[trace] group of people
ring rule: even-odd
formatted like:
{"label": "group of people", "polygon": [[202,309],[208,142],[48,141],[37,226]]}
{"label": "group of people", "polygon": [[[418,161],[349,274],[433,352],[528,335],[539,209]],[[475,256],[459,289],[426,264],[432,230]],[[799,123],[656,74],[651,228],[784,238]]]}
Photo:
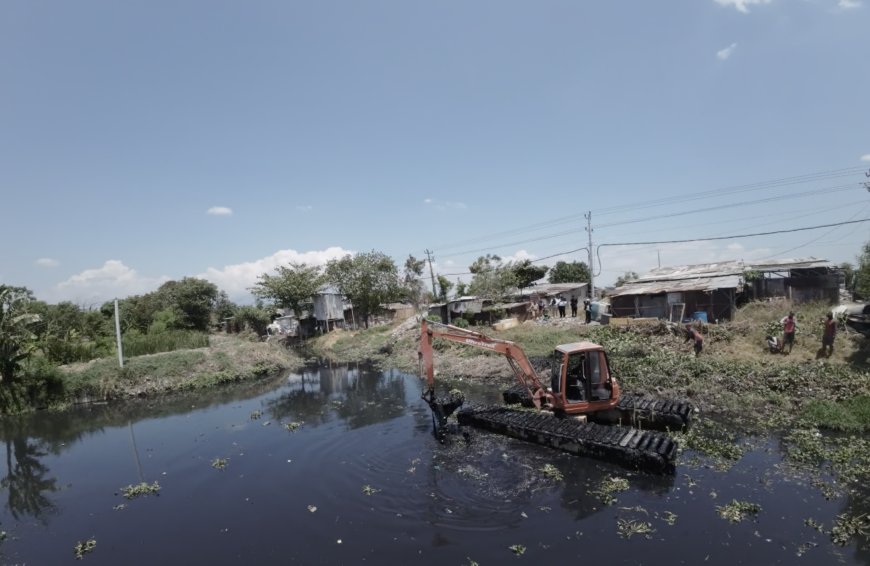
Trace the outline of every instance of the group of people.
{"label": "group of people", "polygon": [[[779,353],[790,354],[795,340],[795,336],[797,329],[797,323],[794,311],[790,313],[780,321],[783,329],[783,336],[781,340],[777,337],[771,336],[766,336],[768,347],[771,353]],[[829,312],[823,322],[822,347],[819,353],[820,356],[830,357],[832,355],[834,342],[837,330],[837,324],[834,318],[833,313]]]}
{"label": "group of people", "polygon": [[[537,318],[538,315],[546,317],[550,316],[551,311],[554,317],[557,312],[560,318],[567,318],[566,309],[570,304],[571,313],[571,317],[577,317],[579,302],[576,296],[572,295],[570,301],[566,301],[564,297],[560,296],[551,298],[548,304],[542,297],[538,302],[537,305],[533,304],[530,307],[533,318]],[[583,300],[585,315],[585,321],[587,324],[591,322],[591,303],[589,299]]]}

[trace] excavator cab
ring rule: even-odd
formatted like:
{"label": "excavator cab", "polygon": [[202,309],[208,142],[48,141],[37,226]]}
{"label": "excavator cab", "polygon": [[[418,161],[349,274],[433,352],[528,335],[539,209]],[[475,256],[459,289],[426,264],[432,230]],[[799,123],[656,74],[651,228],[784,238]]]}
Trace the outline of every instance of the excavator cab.
{"label": "excavator cab", "polygon": [[618,389],[614,391],[614,382],[610,374],[606,354],[601,347],[591,343],[581,342],[572,344],[560,345],[555,349],[552,360],[551,385],[552,394],[563,399],[565,412],[569,414],[583,414],[609,408],[618,401]]}

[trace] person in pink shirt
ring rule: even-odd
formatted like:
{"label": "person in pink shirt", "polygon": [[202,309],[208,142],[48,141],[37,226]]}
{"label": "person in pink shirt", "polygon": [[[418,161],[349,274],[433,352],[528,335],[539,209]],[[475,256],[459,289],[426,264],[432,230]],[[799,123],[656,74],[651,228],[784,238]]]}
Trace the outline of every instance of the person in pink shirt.
{"label": "person in pink shirt", "polygon": [[[790,354],[794,343],[796,328],[796,321],[794,312],[792,311],[780,321],[783,327],[783,345],[782,352]],[[785,351],[786,347],[789,348],[787,352]]]}

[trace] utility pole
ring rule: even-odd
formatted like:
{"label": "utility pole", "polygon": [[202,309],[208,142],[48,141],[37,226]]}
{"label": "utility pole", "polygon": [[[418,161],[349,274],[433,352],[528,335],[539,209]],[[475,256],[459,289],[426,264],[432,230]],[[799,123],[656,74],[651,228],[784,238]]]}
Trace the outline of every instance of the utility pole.
{"label": "utility pole", "polygon": [[590,300],[595,300],[594,268],[593,261],[592,226],[591,221],[592,215],[590,210],[584,216],[587,221],[587,225],[586,230],[588,234],[588,262],[590,277]]}
{"label": "utility pole", "polygon": [[427,255],[428,264],[429,262],[430,274],[432,287],[433,301],[438,295],[436,289],[434,273],[432,265],[433,258],[430,256],[433,252],[427,249],[423,252]]}
{"label": "utility pole", "polygon": [[118,356],[119,364],[120,368],[124,368],[123,357],[122,338],[121,334],[119,316],[119,309],[118,300],[115,298],[114,303],[115,327],[116,333]]}

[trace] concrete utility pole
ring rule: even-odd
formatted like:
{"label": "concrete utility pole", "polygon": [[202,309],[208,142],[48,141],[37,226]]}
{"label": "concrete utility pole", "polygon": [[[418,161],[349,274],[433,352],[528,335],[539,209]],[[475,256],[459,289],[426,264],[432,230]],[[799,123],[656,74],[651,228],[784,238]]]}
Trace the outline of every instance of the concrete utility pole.
{"label": "concrete utility pole", "polygon": [[592,226],[591,221],[592,215],[590,210],[583,216],[587,221],[587,225],[586,230],[588,234],[588,262],[590,277],[590,300],[595,300],[594,270],[593,259]]}
{"label": "concrete utility pole", "polygon": [[122,369],[124,366],[123,360],[122,341],[120,328],[119,315],[119,310],[118,301],[116,298],[114,302],[115,326],[116,332],[118,355],[119,365]]}
{"label": "concrete utility pole", "polygon": [[430,273],[432,288],[433,300],[435,300],[438,296],[436,289],[434,273],[432,265],[433,258],[430,256],[433,252],[427,249],[423,252],[427,255],[428,264],[429,262]]}

